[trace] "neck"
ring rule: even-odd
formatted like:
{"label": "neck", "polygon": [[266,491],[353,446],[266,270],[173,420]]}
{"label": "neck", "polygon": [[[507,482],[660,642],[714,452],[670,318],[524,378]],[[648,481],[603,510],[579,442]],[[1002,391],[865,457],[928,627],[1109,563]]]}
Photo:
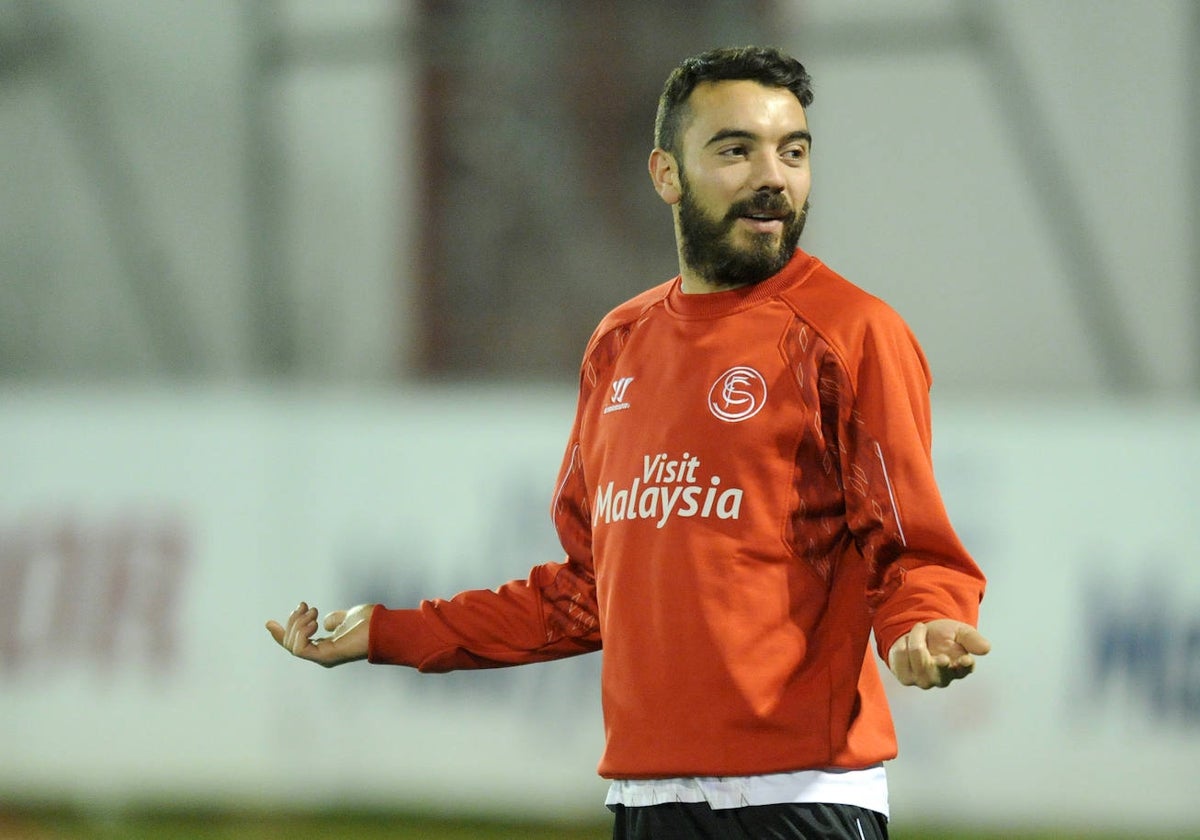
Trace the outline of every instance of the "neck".
{"label": "neck", "polygon": [[774,274],[739,283],[715,281],[710,279],[687,264],[680,255],[680,274],[681,280],[680,291],[686,294],[706,294],[724,292],[757,285]]}
{"label": "neck", "polygon": [[679,261],[681,282],[680,289],[684,294],[707,294],[727,291],[755,284],[753,282],[739,283],[724,283],[710,279],[690,266],[686,261],[680,245],[679,252]]}
{"label": "neck", "polygon": [[686,267],[682,267],[680,272],[681,278],[680,290],[686,294],[706,294],[727,291],[747,285],[753,285],[748,283],[735,285],[721,284],[711,282]]}

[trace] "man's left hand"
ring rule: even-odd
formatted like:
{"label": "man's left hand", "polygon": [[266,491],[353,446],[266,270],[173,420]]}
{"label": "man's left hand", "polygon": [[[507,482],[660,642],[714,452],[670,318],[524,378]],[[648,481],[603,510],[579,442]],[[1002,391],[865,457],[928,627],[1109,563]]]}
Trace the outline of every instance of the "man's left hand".
{"label": "man's left hand", "polygon": [[910,631],[895,642],[889,651],[888,662],[890,668],[902,685],[917,685],[923,689],[947,686],[952,681],[966,677],[974,670],[976,656],[986,655],[991,649],[990,643],[975,627],[950,619],[940,619],[924,623],[917,623]]}

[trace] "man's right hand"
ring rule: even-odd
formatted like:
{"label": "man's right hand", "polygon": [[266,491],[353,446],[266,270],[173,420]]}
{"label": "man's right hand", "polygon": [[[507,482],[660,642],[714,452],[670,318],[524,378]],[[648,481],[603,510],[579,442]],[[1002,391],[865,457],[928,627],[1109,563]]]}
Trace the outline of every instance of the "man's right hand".
{"label": "man's right hand", "polygon": [[265,626],[276,642],[295,656],[329,667],[366,658],[368,653],[368,635],[370,618],[375,604],[358,605],[350,609],[331,612],[325,618],[324,627],[331,635],[319,638],[313,638],[318,628],[318,610],[303,602],[289,615],[285,626],[271,619]]}

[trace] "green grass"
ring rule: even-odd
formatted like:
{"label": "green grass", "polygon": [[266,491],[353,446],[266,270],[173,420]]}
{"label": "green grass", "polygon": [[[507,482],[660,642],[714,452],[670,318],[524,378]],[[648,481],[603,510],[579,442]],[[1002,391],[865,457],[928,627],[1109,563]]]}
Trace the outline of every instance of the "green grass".
{"label": "green grass", "polygon": [[152,813],[102,817],[91,816],[65,811],[28,811],[6,814],[0,809],[0,840],[342,840],[499,840],[504,837],[525,840],[610,840],[612,827],[605,821],[590,824],[520,823],[393,814],[328,814],[296,816],[214,813]]}
{"label": "green grass", "polygon": [[[602,817],[593,823],[523,823],[475,820],[451,820],[439,817],[402,814],[327,813],[312,815],[241,814],[218,812],[150,812],[100,817],[59,809],[7,810],[0,806],[0,840],[343,840],[534,840],[610,840],[612,826]],[[891,840],[1102,840],[1125,840],[1129,835],[1086,832],[1047,831],[1030,833],[1009,831],[972,832],[959,829],[918,828],[893,825]],[[1200,840],[1199,832],[1159,837],[1155,840]]]}

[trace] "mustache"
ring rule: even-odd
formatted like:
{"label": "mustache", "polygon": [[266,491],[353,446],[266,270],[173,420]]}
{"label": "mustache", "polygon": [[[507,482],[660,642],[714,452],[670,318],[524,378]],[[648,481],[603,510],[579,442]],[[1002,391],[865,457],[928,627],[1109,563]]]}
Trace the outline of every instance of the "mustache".
{"label": "mustache", "polygon": [[796,217],[796,212],[789,200],[779,193],[773,193],[763,192],[755,194],[749,198],[736,202],[731,206],[725,217],[730,221],[744,216],[756,214],[767,214],[776,215],[788,222]]}

